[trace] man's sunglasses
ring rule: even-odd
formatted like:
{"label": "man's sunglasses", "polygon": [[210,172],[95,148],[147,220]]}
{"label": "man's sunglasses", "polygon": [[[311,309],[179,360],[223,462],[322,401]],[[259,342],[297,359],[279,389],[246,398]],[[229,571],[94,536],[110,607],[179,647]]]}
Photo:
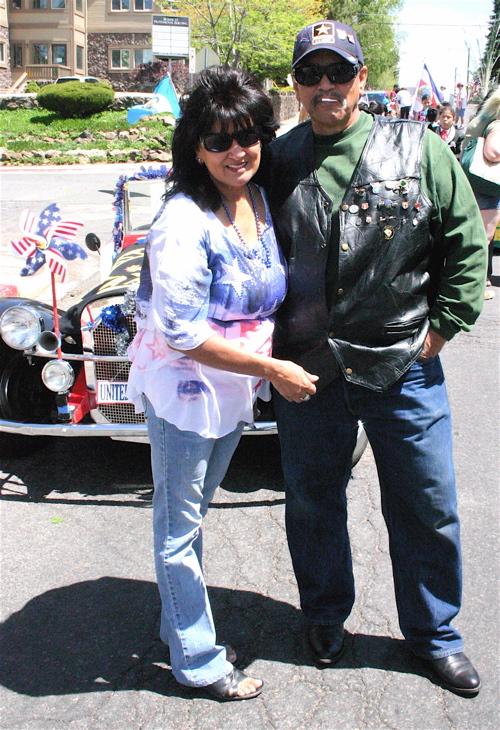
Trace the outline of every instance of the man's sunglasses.
{"label": "man's sunglasses", "polygon": [[210,152],[224,152],[230,149],[234,139],[240,147],[246,148],[257,144],[261,138],[261,133],[259,128],[255,126],[251,126],[236,131],[232,133],[223,132],[206,134],[201,137],[201,140],[205,149]]}
{"label": "man's sunglasses", "polygon": [[331,83],[347,83],[356,77],[360,66],[351,64],[347,62],[340,63],[334,63],[324,66],[310,65],[312,66],[300,66],[295,68],[294,73],[294,77],[298,84],[305,86],[312,86],[318,84],[325,74]]}

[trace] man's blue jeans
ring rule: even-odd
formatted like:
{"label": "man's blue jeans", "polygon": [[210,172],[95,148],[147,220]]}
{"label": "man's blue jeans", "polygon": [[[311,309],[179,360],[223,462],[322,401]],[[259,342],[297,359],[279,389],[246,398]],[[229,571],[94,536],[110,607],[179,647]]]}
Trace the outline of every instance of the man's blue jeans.
{"label": "man's blue jeans", "polygon": [[226,661],[226,649],[216,642],[216,634],[202,568],[202,538],[201,523],[216,489],[224,477],[234,451],[239,441],[244,424],[240,423],[236,430],[218,439],[206,439],[193,432],[180,430],[163,419],[158,417],[149,401],[145,398],[148,431],[150,442],[154,486],[153,509],[153,521],[155,564],[162,605],[160,637],[169,647],[173,674],[180,683],[192,686],[206,686],[227,675],[233,667]]}
{"label": "man's blue jeans", "polygon": [[436,357],[426,361],[417,361],[397,383],[383,394],[349,383],[340,377],[306,403],[291,403],[276,394],[276,407],[287,493],[286,522],[289,545],[305,617],[312,624],[327,625],[341,623],[349,616],[354,602],[354,585],[347,522],[346,489],[351,470],[351,458],[356,439],[358,419],[362,421],[375,456],[381,491],[382,510],[387,525],[400,627],[411,651],[424,658],[439,658],[462,651],[462,636],[450,625],[461,605],[461,555],[452,449],[451,417],[440,359]]}

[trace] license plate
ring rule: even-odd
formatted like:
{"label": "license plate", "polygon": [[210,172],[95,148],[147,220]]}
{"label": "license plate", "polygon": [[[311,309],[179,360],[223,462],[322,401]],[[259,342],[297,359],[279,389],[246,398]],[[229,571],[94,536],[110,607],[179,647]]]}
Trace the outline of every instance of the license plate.
{"label": "license plate", "polygon": [[130,402],[127,397],[127,382],[115,381],[97,381],[97,402],[103,404],[122,403],[126,403]]}

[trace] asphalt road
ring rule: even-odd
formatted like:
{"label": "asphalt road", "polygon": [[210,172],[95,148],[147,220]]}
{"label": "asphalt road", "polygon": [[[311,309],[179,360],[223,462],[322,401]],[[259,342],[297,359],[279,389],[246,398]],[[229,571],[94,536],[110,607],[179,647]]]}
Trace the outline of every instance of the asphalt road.
{"label": "asphalt road", "polygon": [[[22,235],[19,225],[20,215],[25,208],[29,208],[37,215],[49,204],[58,202],[62,217],[78,217],[85,222],[76,240],[83,245],[86,233],[92,232],[98,235],[104,248],[111,243],[114,218],[113,203],[116,182],[121,174],[128,174],[140,168],[139,164],[108,165],[36,168],[8,168],[0,170],[1,201],[0,206],[1,233],[0,246],[0,284],[16,285],[20,295],[50,302],[50,273],[45,265],[34,276],[21,278],[18,274],[24,264],[24,260],[11,255],[8,244],[11,239],[19,239]],[[94,278],[96,284],[99,280],[102,256],[89,252],[87,259],[68,262],[68,280],[63,284],[57,283],[57,291],[60,302],[67,306],[76,301],[86,283]]]}
{"label": "asphalt road", "polygon": [[[155,584],[151,540],[151,480],[148,447],[101,440],[57,439],[29,458],[10,459],[0,454],[1,522],[0,729],[5,730],[223,730],[236,727],[249,730],[389,728],[393,730],[486,730],[499,728],[499,428],[499,348],[500,256],[496,256],[494,286],[497,296],[487,303],[473,333],[457,336],[445,349],[443,357],[454,416],[454,439],[464,551],[464,605],[456,623],[465,636],[466,650],[480,671],[484,687],[476,699],[463,699],[444,690],[430,678],[424,666],[406,651],[398,628],[386,534],[381,514],[376,470],[369,450],[354,471],[349,490],[350,527],[357,588],[356,604],[347,624],[348,650],[335,669],[316,670],[307,647],[284,531],[284,499],[277,441],[266,437],[245,437],[205,522],[205,569],[219,636],[237,649],[241,666],[264,678],[267,687],[259,699],[241,703],[219,704],[175,683],[169,670],[168,653],[158,640],[159,600]],[[4,219],[29,203],[61,201],[63,192],[77,204],[87,206],[95,230],[105,236],[111,233],[110,192],[118,171],[100,170],[53,174],[20,172],[3,175]]]}

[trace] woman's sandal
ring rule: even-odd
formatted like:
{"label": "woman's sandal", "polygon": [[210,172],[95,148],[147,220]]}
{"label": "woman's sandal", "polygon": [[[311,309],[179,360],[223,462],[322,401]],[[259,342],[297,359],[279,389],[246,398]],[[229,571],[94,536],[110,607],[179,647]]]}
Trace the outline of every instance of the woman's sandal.
{"label": "woman's sandal", "polygon": [[206,692],[220,701],[231,701],[244,700],[256,697],[261,693],[264,685],[263,682],[258,689],[251,693],[243,695],[238,695],[238,687],[241,682],[248,678],[246,674],[237,668],[233,667],[231,671],[225,676],[213,683],[202,688]]}

